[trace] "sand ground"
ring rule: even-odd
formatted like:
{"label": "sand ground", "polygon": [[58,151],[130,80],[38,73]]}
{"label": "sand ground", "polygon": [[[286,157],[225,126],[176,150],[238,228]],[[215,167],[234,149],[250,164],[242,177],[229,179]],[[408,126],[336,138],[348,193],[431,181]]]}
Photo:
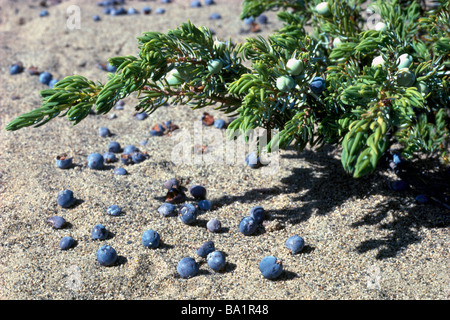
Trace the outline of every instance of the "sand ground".
{"label": "sand ground", "polygon": [[[167,300],[198,299],[266,299],[289,300],[314,299],[448,299],[450,294],[448,214],[438,207],[415,204],[412,192],[397,194],[388,189],[386,181],[393,177],[382,172],[357,181],[345,175],[340,164],[339,150],[330,147],[320,151],[306,150],[299,154],[288,150],[280,153],[279,169],[273,174],[239,165],[177,163],[171,151],[177,142],[170,136],[150,137],[148,131],[154,125],[170,119],[180,127],[191,132],[205,110],[190,111],[188,106],[162,107],[142,122],[132,117],[136,97],[126,98],[124,110],[113,110],[117,117],[92,115],[74,127],[65,119],[57,119],[40,128],[28,128],[14,132],[5,132],[4,126],[17,116],[40,105],[39,91],[46,87],[26,72],[10,77],[8,70],[10,64],[21,61],[25,67],[34,66],[59,78],[77,73],[93,80],[106,81],[106,73],[95,66],[110,57],[137,53],[136,37],[145,31],[167,31],[190,19],[194,24],[209,26],[222,40],[231,37],[236,44],[255,34],[245,33],[246,26],[239,18],[241,1],[216,0],[216,5],[199,9],[190,8],[187,0],[164,5],[154,1],[128,1],[126,5],[141,9],[144,5],[167,8],[165,15],[106,17],[94,1],[66,1],[49,7],[50,16],[41,19],[39,1],[4,1],[0,10],[0,91],[0,291],[3,299],[160,299]],[[175,218],[162,218],[157,211],[164,198],[163,182],[175,176],[187,186],[200,183],[207,188],[208,198],[216,204],[216,209],[201,214],[194,226],[185,226]],[[85,164],[87,155],[94,152],[104,153],[110,141],[118,141],[122,146],[134,144],[151,156],[146,162],[126,167],[129,175],[115,176],[112,169],[123,165],[115,162],[102,171],[90,170]],[[226,253],[228,264],[223,272],[213,272],[193,250],[207,240],[214,241],[216,249]],[[268,214],[267,223],[252,236],[243,236],[236,226],[254,205],[264,206]],[[275,282],[263,279],[257,265],[265,255],[274,255],[283,261],[284,273]],[[180,279],[176,273],[176,264],[184,256],[193,256],[200,264],[200,273],[192,279]],[[112,245],[119,254],[118,264],[112,267],[100,267],[94,255],[102,244]],[[142,247],[140,237],[146,229],[154,229],[161,234],[161,246],[153,250]],[[285,247],[285,240],[295,233],[305,238],[306,246],[302,253],[292,256]],[[64,209],[55,203],[58,191],[71,189],[78,201],[74,208]],[[81,28],[72,30],[67,29],[67,9],[72,3],[81,8]],[[101,242],[91,240],[90,235],[93,225],[103,223],[110,232],[109,238]],[[55,156],[65,152],[73,156],[74,167],[65,171],[55,167]],[[54,230],[45,221],[54,214],[62,216],[70,223],[66,229]],[[214,235],[205,229],[206,222],[214,216],[221,220],[223,231]],[[78,244],[71,250],[61,251],[58,246],[61,238],[67,235],[74,237]],[[271,11],[269,21],[260,34],[264,36],[281,25]],[[125,214],[115,217],[106,215],[106,208],[112,204],[120,205]],[[108,127],[115,135],[107,138],[98,137],[98,128],[102,126]],[[204,127],[204,133],[223,134],[218,128]],[[219,12],[223,19],[214,21],[208,19],[211,12]],[[103,20],[95,23],[90,17],[98,12]],[[216,117],[223,117],[213,109],[208,109]]]}

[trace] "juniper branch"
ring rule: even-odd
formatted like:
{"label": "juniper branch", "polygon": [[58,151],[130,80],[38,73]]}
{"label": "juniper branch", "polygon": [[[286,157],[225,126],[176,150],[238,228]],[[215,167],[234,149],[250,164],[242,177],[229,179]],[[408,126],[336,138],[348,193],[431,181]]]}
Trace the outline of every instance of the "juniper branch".
{"label": "juniper branch", "polygon": [[[195,109],[210,106],[238,117],[228,126],[231,137],[236,130],[244,132],[259,127],[279,130],[268,142],[268,151],[277,143],[283,148],[294,147],[300,151],[308,145],[321,147],[326,143],[342,146],[341,160],[344,170],[355,177],[361,177],[374,172],[381,157],[394,142],[401,142],[408,157],[419,151],[441,154],[443,161],[449,161],[446,150],[449,144],[448,117],[450,101],[449,82],[450,38],[448,24],[450,0],[441,0],[438,8],[426,12],[414,2],[402,1],[376,1],[375,6],[386,24],[386,30],[365,30],[361,15],[361,1],[330,0],[322,4],[323,15],[316,9],[317,1],[245,0],[241,18],[258,15],[267,10],[278,10],[278,18],[284,22],[283,27],[268,37],[247,38],[246,43],[235,45],[214,39],[208,28],[195,26],[189,22],[165,33],[147,32],[138,37],[139,54],[135,56],[114,57],[108,61],[118,69],[116,73],[108,75],[109,80],[104,84],[92,82],[81,76],[70,76],[57,83],[54,88],[41,91],[42,106],[13,120],[5,129],[14,130],[29,126],[41,126],[57,116],[65,116],[76,124],[86,117],[94,105],[97,113],[106,114],[120,100],[136,92],[139,100],[135,110],[153,112],[168,101],[174,104],[186,104]],[[326,79],[326,88],[320,93],[313,92],[310,85],[318,75]],[[406,54],[412,61],[401,69],[399,58]],[[301,72],[293,74],[289,66],[292,61],[301,67]],[[316,32],[307,35],[304,28],[311,25]],[[383,62],[374,65],[375,58]],[[335,44],[332,40],[337,38],[341,41]]]}

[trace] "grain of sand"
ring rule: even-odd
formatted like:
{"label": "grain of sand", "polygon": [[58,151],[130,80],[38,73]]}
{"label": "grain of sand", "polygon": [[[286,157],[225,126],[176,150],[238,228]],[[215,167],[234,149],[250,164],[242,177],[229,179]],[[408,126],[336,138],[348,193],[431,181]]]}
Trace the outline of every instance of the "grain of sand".
{"label": "grain of sand", "polygon": [[[50,71],[57,79],[77,73],[93,80],[106,81],[106,74],[95,66],[110,57],[137,53],[136,37],[145,31],[167,31],[190,19],[194,24],[209,26],[221,40],[230,37],[236,44],[255,34],[243,32],[247,27],[239,18],[241,1],[216,0],[216,5],[199,9],[189,8],[189,1],[179,0],[165,6],[156,2],[126,2],[138,9],[145,5],[166,7],[165,15],[107,17],[93,1],[66,1],[49,7],[49,17],[39,18],[39,1],[2,2],[0,13],[1,56],[0,89],[0,288],[2,299],[175,299],[266,299],[289,300],[314,299],[449,299],[448,215],[439,207],[414,204],[414,193],[397,194],[387,189],[386,181],[394,177],[381,171],[372,176],[357,181],[345,175],[340,165],[339,150],[331,147],[318,151],[308,149],[299,154],[291,150],[280,152],[279,169],[273,174],[239,165],[174,163],[172,151],[176,143],[171,136],[150,137],[148,131],[154,125],[170,119],[181,128],[191,132],[205,110],[190,111],[188,106],[162,107],[143,121],[136,120],[133,115],[136,96],[125,99],[124,110],[111,110],[118,117],[111,119],[106,115],[92,115],[74,127],[65,119],[56,119],[41,128],[28,128],[14,132],[5,132],[5,125],[17,116],[40,105],[39,91],[46,87],[26,72],[10,77],[8,70],[10,64],[21,60],[25,67],[35,66],[42,71]],[[164,198],[163,182],[175,176],[186,185],[203,184],[217,207],[200,215],[194,226],[183,225],[177,218],[161,218],[157,211]],[[113,175],[113,169],[123,165],[114,162],[101,171],[90,170],[85,164],[87,155],[93,152],[104,153],[110,141],[118,141],[122,146],[133,144],[150,155],[150,159],[140,164],[127,166],[128,176]],[[228,263],[224,272],[213,272],[193,250],[207,240],[213,240],[217,249],[226,253]],[[267,223],[251,236],[243,236],[236,228],[240,220],[256,205],[265,207],[268,214]],[[274,255],[283,261],[284,273],[275,282],[263,279],[257,265],[265,255]],[[176,264],[184,256],[193,256],[200,264],[200,274],[191,279],[180,279],[176,273]],[[102,244],[109,244],[118,251],[118,265],[102,268],[96,261],[95,252]],[[146,229],[156,229],[161,235],[161,246],[153,250],[145,249],[139,240]],[[57,193],[64,189],[71,189],[79,202],[73,208],[63,209],[56,204]],[[286,238],[297,233],[305,239],[306,247],[300,254],[290,255],[285,246]],[[81,7],[81,29],[67,29],[67,8],[71,3]],[[110,237],[102,242],[90,240],[92,226],[103,223],[110,232]],[[56,169],[55,156],[64,152],[73,156],[74,167],[67,170]],[[53,215],[63,216],[69,223],[69,228],[53,230],[45,221]],[[266,36],[281,25],[272,11],[267,25],[262,27],[261,35]],[[61,251],[58,246],[60,239],[67,235],[74,237],[78,244],[71,250]],[[224,230],[216,234],[206,231],[206,222],[213,217],[220,219]],[[112,204],[120,205],[125,214],[115,217],[106,215],[106,208]],[[115,134],[103,139],[97,133],[100,126],[106,126]],[[222,20],[208,20],[211,12],[220,12]],[[204,133],[224,133],[212,127],[203,127]],[[91,17],[98,12],[102,21],[94,22]],[[212,109],[206,110],[216,117],[224,116]]]}

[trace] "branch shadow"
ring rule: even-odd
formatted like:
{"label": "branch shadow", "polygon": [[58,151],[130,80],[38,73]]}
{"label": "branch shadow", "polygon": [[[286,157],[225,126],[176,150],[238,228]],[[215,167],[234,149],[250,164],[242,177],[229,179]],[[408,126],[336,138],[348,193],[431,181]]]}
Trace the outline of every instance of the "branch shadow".
{"label": "branch shadow", "polygon": [[[414,190],[394,191],[388,188],[388,179],[380,174],[380,170],[386,170],[382,166],[372,175],[356,179],[345,173],[339,160],[330,155],[337,150],[332,146],[327,146],[319,151],[305,150],[300,153],[282,155],[283,158],[303,159],[309,163],[308,167],[294,167],[290,175],[281,179],[282,186],[275,186],[271,188],[259,188],[250,190],[241,195],[235,196],[225,196],[215,201],[221,206],[227,205],[235,201],[246,203],[256,202],[285,193],[292,196],[291,201],[299,205],[295,208],[275,210],[268,210],[269,219],[275,219],[293,224],[305,222],[314,215],[326,215],[350,200],[365,199],[378,195],[386,196],[387,202],[379,205],[364,216],[357,222],[349,226],[353,228],[359,228],[368,225],[378,225],[379,230],[390,230],[390,235],[383,239],[373,239],[362,242],[355,250],[359,253],[364,253],[371,250],[378,250],[377,259],[383,259],[395,256],[411,245],[420,242],[421,238],[417,232],[421,227],[430,228],[447,228],[450,224],[450,215],[440,208],[432,204],[425,205],[428,210],[424,210],[423,205],[409,205],[408,201],[414,200]],[[391,223],[383,222],[390,212],[397,213]]]}
{"label": "branch shadow", "polygon": [[[423,210],[422,205],[415,206],[406,210],[400,206],[400,202],[394,198],[381,205],[372,212],[368,213],[358,221],[351,225],[352,228],[358,228],[365,225],[378,225],[379,230],[390,230],[389,235],[381,239],[372,239],[364,241],[355,249],[359,253],[364,253],[373,250],[378,250],[376,259],[381,260],[394,257],[406,249],[410,245],[421,242],[422,238],[416,231],[422,228],[433,229],[447,228],[450,224],[450,215],[437,211],[433,212]],[[387,223],[381,221],[394,209],[395,216],[393,220]]]}

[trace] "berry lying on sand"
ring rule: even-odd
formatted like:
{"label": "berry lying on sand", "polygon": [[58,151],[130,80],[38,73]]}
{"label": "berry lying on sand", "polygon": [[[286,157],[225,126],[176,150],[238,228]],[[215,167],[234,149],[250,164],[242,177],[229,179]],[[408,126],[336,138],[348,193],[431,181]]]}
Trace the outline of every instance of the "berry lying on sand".
{"label": "berry lying on sand", "polygon": [[226,264],[226,260],[225,256],[222,252],[218,251],[213,251],[207,255],[207,262],[209,267],[215,271],[220,271],[224,269]]}
{"label": "berry lying on sand", "polygon": [[75,240],[70,236],[64,236],[60,241],[59,245],[61,250],[67,250],[73,247],[75,243]]}
{"label": "berry lying on sand", "polygon": [[67,190],[60,191],[57,196],[57,204],[64,208],[68,208],[75,204],[76,200],[74,197],[73,192],[73,191],[66,189]]}
{"label": "berry lying on sand", "polygon": [[288,238],[285,245],[290,252],[293,255],[303,250],[305,243],[303,238],[297,235],[295,235]]}
{"label": "berry lying on sand", "polygon": [[260,261],[259,268],[264,278],[269,279],[275,279],[280,276],[283,270],[283,268],[282,261],[277,258],[273,256],[266,256]]}
{"label": "berry lying on sand", "polygon": [[143,233],[141,241],[144,247],[145,246],[147,248],[151,248],[153,249],[158,247],[160,243],[160,237],[159,233],[151,229],[147,230]]}
{"label": "berry lying on sand", "polygon": [[98,261],[100,265],[105,266],[111,266],[117,261],[118,257],[117,253],[115,249],[109,245],[104,245],[98,249],[96,256]]}
{"label": "berry lying on sand", "polygon": [[64,228],[67,224],[66,220],[62,217],[58,216],[51,216],[47,221],[47,223],[53,227],[55,229],[59,229]]}

